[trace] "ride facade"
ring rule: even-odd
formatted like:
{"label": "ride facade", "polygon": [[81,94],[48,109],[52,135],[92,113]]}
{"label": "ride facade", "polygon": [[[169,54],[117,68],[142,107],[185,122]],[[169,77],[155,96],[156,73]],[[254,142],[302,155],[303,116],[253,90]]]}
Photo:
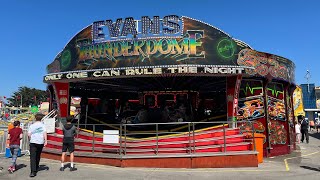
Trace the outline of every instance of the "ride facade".
{"label": "ride facade", "polygon": [[[44,77],[44,82],[48,84],[48,89],[51,95],[50,109],[57,109],[61,121],[69,115],[72,99],[76,98],[79,102],[80,124],[100,123],[105,124],[137,124],[130,130],[145,131],[149,129],[138,124],[155,123],[163,123],[162,130],[174,129],[178,128],[182,131],[187,129],[178,123],[191,122],[215,122],[226,121],[230,127],[239,128],[241,133],[251,129],[253,124],[255,133],[264,134],[263,152],[264,156],[271,156],[290,153],[294,147],[294,137],[292,127],[294,117],[292,96],[295,88],[295,66],[293,62],[281,56],[257,51],[244,42],[234,38],[216,27],[195,19],[185,16],[169,15],[164,17],[154,16],[142,16],[140,20],[131,17],[99,21],[94,22],[77,33],[47,67],[47,73]],[[208,125],[201,124],[194,129],[208,128]],[[104,129],[93,129],[97,132]]]}

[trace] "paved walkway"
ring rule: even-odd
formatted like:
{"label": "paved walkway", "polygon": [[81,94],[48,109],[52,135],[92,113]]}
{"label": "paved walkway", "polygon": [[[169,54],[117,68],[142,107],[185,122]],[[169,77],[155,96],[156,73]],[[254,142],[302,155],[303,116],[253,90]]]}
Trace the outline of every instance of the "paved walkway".
{"label": "paved walkway", "polygon": [[60,162],[46,159],[42,159],[40,163],[41,169],[37,176],[34,178],[29,177],[29,156],[21,157],[18,159],[19,169],[13,174],[9,174],[6,169],[11,159],[0,158],[0,166],[5,167],[2,171],[0,169],[0,180],[10,179],[36,179],[59,180],[74,180],[84,179],[93,180],[100,180],[104,179],[121,180],[127,179],[134,180],[208,180],[216,179],[231,180],[248,180],[253,179],[266,180],[275,179],[306,180],[319,179],[320,175],[320,134],[310,132],[310,144],[299,144],[298,150],[289,155],[275,157],[264,159],[264,163],[255,168],[227,168],[205,169],[170,169],[148,168],[122,168],[107,166],[77,163],[76,166],[78,170],[71,173],[68,168],[63,172],[59,172]]}

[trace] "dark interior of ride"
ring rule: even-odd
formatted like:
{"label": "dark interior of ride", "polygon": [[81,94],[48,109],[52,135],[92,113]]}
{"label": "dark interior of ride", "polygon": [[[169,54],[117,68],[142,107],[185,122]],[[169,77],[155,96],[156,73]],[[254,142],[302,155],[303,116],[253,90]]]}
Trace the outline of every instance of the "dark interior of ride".
{"label": "dark interior of ride", "polygon": [[[78,109],[80,124],[102,124],[95,126],[95,131],[100,131],[108,129],[115,129],[120,124],[128,124],[126,128],[139,131],[156,130],[155,125],[150,125],[147,123],[173,123],[171,124],[162,124],[157,126],[158,130],[166,130],[175,129],[179,131],[185,131],[189,129],[187,122],[220,121],[225,121],[227,108],[226,105],[226,82],[225,77],[199,77],[184,76],[180,77],[139,77],[98,80],[83,81],[70,84],[70,96],[81,98],[80,105],[70,104]],[[197,124],[196,129],[216,125],[218,124]],[[89,125],[85,127],[92,130],[94,127]]]}

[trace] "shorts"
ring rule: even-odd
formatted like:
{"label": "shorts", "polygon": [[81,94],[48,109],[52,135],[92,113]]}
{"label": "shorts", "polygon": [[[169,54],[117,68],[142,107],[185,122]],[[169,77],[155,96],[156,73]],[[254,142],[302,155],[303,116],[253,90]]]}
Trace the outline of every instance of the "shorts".
{"label": "shorts", "polygon": [[74,142],[63,142],[62,151],[62,152],[66,152],[69,151],[70,153],[74,152]]}

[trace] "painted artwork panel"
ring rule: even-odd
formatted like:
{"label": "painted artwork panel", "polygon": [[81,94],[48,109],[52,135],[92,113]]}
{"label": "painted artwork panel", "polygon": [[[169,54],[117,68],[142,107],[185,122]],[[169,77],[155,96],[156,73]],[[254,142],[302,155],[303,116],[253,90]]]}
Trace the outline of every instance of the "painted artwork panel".
{"label": "painted artwork panel", "polygon": [[287,131],[284,126],[283,122],[274,120],[270,120],[269,125],[269,133],[270,143],[273,145],[275,145],[279,144],[283,145],[287,143]]}
{"label": "painted artwork panel", "polygon": [[258,98],[250,99],[243,99],[239,100],[238,107],[237,116],[237,120],[250,120],[257,119],[263,117],[264,117],[265,113],[264,108],[264,101],[262,97]]}
{"label": "painted artwork panel", "polygon": [[283,100],[279,100],[271,97],[268,97],[268,112],[269,118],[276,120],[278,120],[285,121],[286,119],[285,105]]}
{"label": "painted artwork panel", "polygon": [[281,100],[284,99],[284,89],[283,84],[277,83],[269,83],[267,87],[267,95],[270,97]]}
{"label": "painted artwork panel", "polygon": [[242,80],[239,94],[239,98],[247,98],[249,97],[263,95],[263,90],[262,81],[246,80]]}

